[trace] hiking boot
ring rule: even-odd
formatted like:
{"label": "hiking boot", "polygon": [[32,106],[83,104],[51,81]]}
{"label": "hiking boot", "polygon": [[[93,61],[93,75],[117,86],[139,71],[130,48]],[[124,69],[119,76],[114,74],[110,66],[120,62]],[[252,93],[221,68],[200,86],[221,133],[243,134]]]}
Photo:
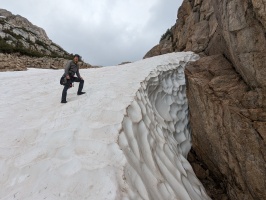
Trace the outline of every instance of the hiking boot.
{"label": "hiking boot", "polygon": [[87,92],[78,92],[77,95],[82,95],[86,93]]}
{"label": "hiking boot", "polygon": [[67,101],[63,101],[62,99],[61,103],[67,103]]}

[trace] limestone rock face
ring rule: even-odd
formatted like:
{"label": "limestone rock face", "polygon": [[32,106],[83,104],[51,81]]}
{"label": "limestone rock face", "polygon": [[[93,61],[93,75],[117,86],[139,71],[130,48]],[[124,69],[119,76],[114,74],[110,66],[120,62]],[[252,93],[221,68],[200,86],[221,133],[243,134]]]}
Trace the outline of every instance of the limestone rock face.
{"label": "limestone rock face", "polygon": [[266,72],[265,67],[266,57],[266,53],[265,22],[265,13],[264,16],[261,7],[265,8],[264,7],[265,1],[239,1],[241,0],[233,1],[224,1],[227,3],[220,3],[216,0],[213,5],[215,10],[218,22],[222,28],[223,32],[222,33],[223,37],[225,40],[228,47],[230,59],[234,65],[236,69],[241,75],[246,82],[252,87],[266,87],[266,82],[265,78]]}

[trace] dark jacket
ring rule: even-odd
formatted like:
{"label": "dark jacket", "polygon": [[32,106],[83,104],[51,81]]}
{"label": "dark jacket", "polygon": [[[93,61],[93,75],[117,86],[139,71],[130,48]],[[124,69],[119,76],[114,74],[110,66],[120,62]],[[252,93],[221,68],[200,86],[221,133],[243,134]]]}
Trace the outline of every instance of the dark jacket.
{"label": "dark jacket", "polygon": [[77,74],[77,77],[80,78],[79,68],[78,64],[77,64],[72,60],[70,61],[69,61],[65,67],[65,72],[63,76],[66,77],[68,74],[71,78],[72,77],[76,74]]}

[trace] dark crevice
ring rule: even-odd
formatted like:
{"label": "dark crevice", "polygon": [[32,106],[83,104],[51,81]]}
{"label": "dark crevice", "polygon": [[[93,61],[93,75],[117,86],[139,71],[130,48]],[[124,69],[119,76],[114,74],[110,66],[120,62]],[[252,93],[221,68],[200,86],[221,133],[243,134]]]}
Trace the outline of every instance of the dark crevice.
{"label": "dark crevice", "polygon": [[230,200],[226,192],[226,187],[223,181],[225,180],[221,180],[210,171],[205,163],[201,161],[200,157],[197,154],[193,148],[192,148],[188,155],[188,160],[192,166],[193,169],[196,175],[202,183],[211,199],[216,200]]}

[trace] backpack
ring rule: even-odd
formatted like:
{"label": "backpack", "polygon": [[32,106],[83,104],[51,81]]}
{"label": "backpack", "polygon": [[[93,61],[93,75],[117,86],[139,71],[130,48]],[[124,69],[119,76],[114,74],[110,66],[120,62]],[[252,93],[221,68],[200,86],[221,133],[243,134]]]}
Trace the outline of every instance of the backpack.
{"label": "backpack", "polygon": [[60,84],[65,86],[68,82],[69,84],[70,89],[72,87],[74,87],[74,83],[70,81],[69,83],[67,79],[66,78],[66,77],[62,76],[60,79]]}
{"label": "backpack", "polygon": [[60,80],[60,84],[63,85],[64,85],[68,82],[67,81],[66,77],[62,76]]}

